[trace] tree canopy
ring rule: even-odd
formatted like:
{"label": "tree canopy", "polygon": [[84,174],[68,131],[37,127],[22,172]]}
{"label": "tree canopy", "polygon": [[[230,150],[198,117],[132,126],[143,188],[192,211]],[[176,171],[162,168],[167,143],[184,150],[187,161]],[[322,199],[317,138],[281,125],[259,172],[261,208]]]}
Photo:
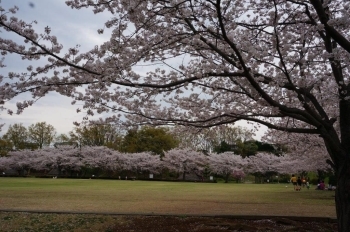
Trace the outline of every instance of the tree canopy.
{"label": "tree canopy", "polygon": [[10,150],[11,151],[13,149],[13,145],[11,141],[2,139],[0,139],[0,157],[2,156],[6,156]]}
{"label": "tree canopy", "polygon": [[4,134],[3,139],[14,145],[14,149],[33,149],[42,148],[44,145],[49,146],[54,139],[56,132],[55,128],[51,125],[44,122],[40,122],[31,125],[27,128],[20,123],[16,123],[12,125],[10,125],[6,133]]}
{"label": "tree canopy", "polygon": [[164,152],[170,150],[178,146],[178,141],[169,133],[167,129],[163,128],[144,127],[139,130],[129,130],[127,134],[124,137],[122,143],[121,151],[130,153],[145,152],[152,152],[159,155],[164,155]]}
{"label": "tree canopy", "polygon": [[[328,163],[332,165],[337,179],[336,203],[339,231],[350,231],[350,124],[350,81],[349,76],[350,38],[349,30],[350,2],[341,0],[271,0],[265,1],[239,0],[173,0],[169,1],[157,0],[114,0],[108,1],[68,0],[67,5],[75,9],[90,7],[96,13],[110,13],[111,18],[96,32],[100,34],[110,31],[111,37],[105,43],[97,45],[88,51],[79,51],[78,47],[69,48],[65,54],[53,27],[43,25],[36,31],[31,23],[16,18],[17,8],[1,10],[0,25],[2,29],[0,49],[3,56],[16,54],[21,57],[23,62],[16,65],[26,68],[26,72],[14,70],[7,75],[0,78],[0,103],[4,103],[22,93],[30,92],[34,98],[17,102],[18,114],[52,90],[83,102],[88,115],[108,112],[120,112],[109,118],[110,121],[127,118],[130,124],[177,124],[200,127],[209,127],[244,120],[259,123],[273,129],[291,133],[305,133],[318,136],[328,154]],[[146,73],[134,71],[135,64],[155,67]],[[6,36],[13,34],[20,37],[12,40]]]}
{"label": "tree canopy", "polygon": [[118,133],[117,129],[115,126],[108,124],[83,124],[79,126],[77,126],[69,133],[70,135],[70,139],[68,139],[72,142],[76,142],[82,146],[103,146],[109,144],[120,136]]}
{"label": "tree canopy", "polygon": [[55,128],[51,125],[46,123],[47,122],[38,122],[40,123],[36,123],[29,126],[28,131],[28,135],[31,141],[38,145],[39,148],[42,148],[44,144],[45,145],[50,145],[53,141],[55,137],[56,133],[56,132]]}
{"label": "tree canopy", "polygon": [[155,155],[151,152],[126,153],[117,151],[103,146],[87,146],[81,147],[65,145],[54,148],[46,147],[42,149],[32,150],[27,149],[18,151],[10,151],[6,157],[0,157],[0,172],[10,168],[16,170],[19,175],[34,169],[37,173],[46,173],[53,169],[58,169],[59,176],[64,169],[68,175],[77,174],[81,177],[89,170],[96,174],[102,170],[104,173],[99,174],[117,175],[124,171],[130,171],[134,174],[145,172],[157,174],[168,171],[177,173],[177,176],[185,180],[186,174],[195,174],[201,178],[216,174],[225,177],[226,181],[233,175],[241,175],[244,173],[259,173],[262,175],[272,171],[280,174],[287,173],[305,171],[316,171],[315,167],[326,170],[326,166],[322,167],[308,164],[308,160],[302,161],[292,155],[285,155],[278,157],[272,154],[263,153],[259,153],[255,156],[242,158],[241,156],[235,155],[231,152],[227,152],[219,154],[215,153],[206,154],[190,149],[173,149],[164,152],[164,156]]}
{"label": "tree canopy", "polygon": [[23,145],[25,143],[28,141],[28,133],[27,128],[22,125],[24,124],[17,123],[16,124],[10,125],[7,131],[3,137],[6,140],[11,141],[13,145],[16,149],[20,149]]}

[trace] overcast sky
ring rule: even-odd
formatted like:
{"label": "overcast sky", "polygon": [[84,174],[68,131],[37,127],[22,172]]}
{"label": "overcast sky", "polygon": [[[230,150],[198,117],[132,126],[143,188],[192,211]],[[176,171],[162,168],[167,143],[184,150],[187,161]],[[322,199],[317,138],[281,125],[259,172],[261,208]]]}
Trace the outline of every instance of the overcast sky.
{"label": "overcast sky", "polygon": [[[92,9],[86,9],[76,10],[66,6],[64,0],[1,0],[0,6],[7,9],[15,5],[19,7],[17,17],[26,21],[32,21],[36,20],[39,23],[35,26],[43,32],[46,26],[51,27],[51,34],[57,36],[59,41],[66,49],[74,46],[78,44],[81,45],[80,51],[85,51],[91,49],[96,45],[102,43],[109,38],[107,30],[103,35],[98,35],[97,30],[103,27],[105,21],[110,18],[110,14],[106,12],[98,15],[93,14]],[[7,130],[8,126],[15,123],[22,123],[26,127],[34,123],[41,122],[46,122],[54,126],[58,133],[67,133],[74,128],[73,121],[81,122],[84,115],[76,113],[77,105],[73,106],[71,104],[72,99],[55,93],[50,94],[36,102],[34,106],[27,108],[21,115],[8,115],[7,112],[0,112],[0,123],[5,123],[0,135],[4,134]],[[13,56],[7,57],[4,64],[8,67],[0,69],[1,74],[6,76],[9,71],[25,71],[26,65],[18,64],[18,57]],[[29,94],[24,94],[4,105],[16,112],[16,100],[21,99],[30,98]],[[10,36],[9,38],[19,41],[17,36]]]}
{"label": "overcast sky", "polygon": [[[96,15],[90,9],[76,10],[72,9],[66,5],[64,0],[1,0],[0,6],[7,10],[15,5],[19,7],[17,17],[28,22],[36,20],[39,23],[35,26],[40,29],[49,26],[51,29],[51,34],[56,35],[59,41],[65,48],[72,47],[78,44],[81,45],[81,52],[93,48],[96,44],[100,44],[106,40],[106,35],[99,35],[96,30],[103,27],[104,22],[111,16],[107,13]],[[8,115],[7,112],[1,112],[0,119],[0,123],[6,123],[0,135],[6,132],[8,125],[16,123],[22,123],[26,127],[34,123],[44,121],[54,126],[58,133],[66,133],[73,129],[73,121],[82,121],[83,114],[76,113],[77,106],[71,106],[72,99],[55,93],[51,93],[46,97],[36,102],[33,106],[28,108],[20,115]],[[0,69],[1,74],[5,76],[10,71],[20,71],[26,68],[24,64],[19,65],[15,60],[19,57],[12,56],[5,59],[6,68]],[[16,99],[24,99],[30,95],[22,95],[4,105],[15,112]],[[12,38],[19,42],[18,37],[13,36]]]}

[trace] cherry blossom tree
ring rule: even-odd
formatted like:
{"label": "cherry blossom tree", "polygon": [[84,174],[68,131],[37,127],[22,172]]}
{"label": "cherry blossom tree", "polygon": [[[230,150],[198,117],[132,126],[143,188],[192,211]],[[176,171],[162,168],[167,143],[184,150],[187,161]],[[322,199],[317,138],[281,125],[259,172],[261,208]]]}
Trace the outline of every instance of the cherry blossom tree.
{"label": "cherry blossom tree", "polygon": [[174,149],[166,153],[162,161],[159,155],[154,155],[148,152],[138,153],[123,153],[104,147],[86,147],[78,148],[74,146],[63,145],[56,148],[51,148],[47,147],[39,150],[23,150],[10,152],[8,157],[0,157],[0,169],[5,169],[10,168],[16,170],[20,176],[25,172],[30,173],[30,169],[46,173],[53,169],[58,169],[59,175],[64,171],[72,173],[74,172],[84,172],[84,170],[93,170],[97,176],[103,172],[108,173],[110,175],[119,171],[130,171],[137,174],[146,172],[157,174],[161,172],[164,167],[182,174],[184,180],[186,174],[191,172],[201,176],[206,168],[209,168],[210,172],[225,176],[225,182],[233,174],[240,176],[245,172],[250,173],[259,173],[263,175],[268,172],[287,173],[297,173],[303,171],[314,171],[320,169],[326,170],[330,166],[321,166],[316,162],[317,165],[310,163],[311,159],[300,159],[300,157],[288,154],[279,157],[268,153],[259,153],[255,156],[244,158],[231,152],[219,153],[212,153],[207,156],[199,152],[194,151],[190,149]]}
{"label": "cherry blossom tree", "polygon": [[244,171],[240,170],[237,170],[233,172],[232,175],[236,180],[237,184],[239,181],[242,181],[246,174],[245,175]]}
{"label": "cherry blossom tree", "polygon": [[254,174],[257,182],[262,181],[261,177],[265,177],[270,173],[288,174],[292,174],[313,171],[326,171],[330,169],[330,166],[324,161],[325,157],[322,153],[314,156],[305,156],[291,152],[280,156],[276,156],[275,154],[261,152],[253,156],[252,156],[247,159],[248,163],[246,166],[246,170],[250,173]]}
{"label": "cherry blossom tree", "polygon": [[222,175],[225,177],[225,183],[228,183],[228,180],[231,175],[235,172],[243,172],[244,169],[247,164],[247,159],[242,158],[242,156],[234,154],[233,152],[223,152],[225,153],[216,154],[218,153],[213,153],[208,156],[208,161],[211,172]]}
{"label": "cherry blossom tree", "polygon": [[263,138],[273,144],[279,144],[285,147],[287,151],[288,156],[291,156],[293,159],[298,160],[300,165],[296,167],[294,172],[293,171],[289,172],[291,173],[306,171],[325,171],[333,169],[327,161],[329,159],[326,147],[321,137],[314,135],[300,134],[290,133],[286,133],[282,131],[278,131],[274,133],[269,133],[269,135]]}
{"label": "cherry blossom tree", "polygon": [[[185,126],[177,126],[172,129],[172,132],[180,142],[179,147],[184,148],[192,148],[190,149],[205,151],[209,153],[218,150],[217,148],[223,143],[230,145],[230,146],[235,145],[239,142],[243,143],[249,140],[252,140],[252,134],[249,130],[239,126],[234,126],[225,124],[209,128],[198,128]],[[232,146],[231,149],[232,152]]]}
{"label": "cherry blossom tree", "polygon": [[[93,169],[97,170],[98,171],[102,171],[107,172],[109,176],[113,173],[123,170],[126,161],[126,157],[123,154],[109,148],[100,146],[98,147],[94,147],[96,146],[91,147],[87,146],[88,147],[82,147],[80,152],[83,165],[84,168]],[[99,175],[99,172],[97,172],[96,175]]]}
{"label": "cherry blossom tree", "polygon": [[[261,183],[264,181],[263,178],[266,178],[269,173],[291,173],[289,170],[290,170],[290,164],[285,162],[287,161],[286,160],[284,156],[279,157],[273,154],[267,153],[262,153],[259,153],[254,156],[249,157],[248,162],[246,169],[249,173],[252,173],[255,177],[255,182],[257,183]],[[292,173],[293,173],[294,173],[294,169]]]}
{"label": "cherry blossom tree", "polygon": [[[127,113],[128,122],[163,124],[169,123],[203,127],[234,123],[240,119],[259,123],[273,129],[289,132],[319,135],[325,145],[330,163],[337,177],[336,204],[339,231],[350,231],[350,133],[350,96],[349,63],[350,45],[349,36],[350,2],[341,0],[277,0],[259,1],[243,0],[239,1],[221,0],[169,0],[116,0],[106,1],[74,0],[65,2],[73,9],[91,7],[95,13],[110,12],[111,18],[97,33],[111,32],[111,39],[85,52],[80,52],[78,47],[68,48],[65,54],[61,53],[63,48],[53,28],[42,24],[42,31],[35,31],[32,23],[22,21],[14,16],[19,8],[1,9],[0,24],[2,30],[0,48],[2,55],[17,54],[26,62],[32,62],[25,72],[11,72],[6,76],[0,76],[0,102],[4,103],[24,92],[30,92],[34,99],[27,99],[17,103],[17,114],[33,104],[39,98],[52,91],[71,97],[76,101],[83,101],[88,116],[109,111]],[[135,65],[155,65],[154,69],[146,73],[136,72]],[[8,39],[7,34],[13,34],[23,39],[23,43]],[[45,64],[35,62],[43,57],[47,60]],[[117,113],[110,120],[118,120]],[[7,61],[1,61],[1,66]]]}
{"label": "cherry blossom tree", "polygon": [[190,173],[194,173],[198,176],[203,176],[203,172],[206,166],[207,162],[207,157],[203,154],[200,152],[194,151],[190,149],[173,149],[168,151],[167,151],[162,159],[163,166],[168,169],[177,172],[178,174],[182,174],[182,180],[186,180],[186,174]]}
{"label": "cherry blossom tree", "polygon": [[21,151],[16,151],[10,152],[11,156],[12,157],[2,157],[2,161],[3,165],[5,168],[9,168],[14,170],[18,173],[17,174],[22,176],[26,174],[26,173],[30,173],[31,166],[30,163],[32,159],[37,155],[30,150],[26,149]]}
{"label": "cherry blossom tree", "polygon": [[159,174],[161,170],[162,167],[160,157],[161,156],[157,155],[151,154],[151,152],[140,152],[142,153],[138,153],[124,154],[126,159],[124,163],[124,169],[127,170],[132,171],[138,175],[139,173],[143,173],[145,172],[155,174]]}
{"label": "cherry blossom tree", "polygon": [[2,171],[6,170],[9,166],[8,161],[9,163],[9,157],[0,157],[0,171]]}
{"label": "cherry blossom tree", "polygon": [[[31,152],[35,154],[36,154],[33,159],[27,161],[31,167],[33,169],[39,172],[47,173],[51,170],[55,168],[57,168],[57,152],[56,154],[54,149],[47,147],[44,148],[39,150],[35,150]],[[15,155],[11,153],[11,158]]]}
{"label": "cherry blossom tree", "polygon": [[63,170],[67,174],[80,173],[85,176],[84,171],[91,170],[98,176],[103,172],[110,176],[111,174],[125,170],[137,173],[140,172],[144,172],[159,173],[163,166],[162,166],[159,155],[152,155],[149,153],[132,153],[130,154],[122,153],[106,147],[86,147],[78,148],[75,146],[62,145],[55,148],[48,148],[48,147],[38,150],[24,150],[9,152],[8,157],[0,157],[0,169],[2,170],[10,168],[16,170],[19,175],[24,175],[24,171],[29,174],[30,170],[34,170],[46,173],[53,169],[57,169],[59,176],[63,174]]}

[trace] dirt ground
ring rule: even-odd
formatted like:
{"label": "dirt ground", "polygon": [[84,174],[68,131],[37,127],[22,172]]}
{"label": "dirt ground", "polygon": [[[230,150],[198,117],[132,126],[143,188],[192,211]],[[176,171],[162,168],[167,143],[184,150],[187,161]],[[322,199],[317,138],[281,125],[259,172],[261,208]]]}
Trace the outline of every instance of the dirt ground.
{"label": "dirt ground", "polygon": [[313,232],[330,232],[337,231],[337,225],[333,220],[325,219],[317,219],[299,221],[295,219],[285,218],[273,218],[249,219],[226,217],[216,217],[184,216],[156,216],[134,215],[108,215],[86,214],[29,213],[23,212],[0,212],[0,232],[20,231],[33,232],[46,232],[48,231],[61,232],[71,231],[76,232],[100,231],[109,232],[202,232],[239,231],[244,232],[261,231],[288,232],[293,231],[304,232],[308,231]]}
{"label": "dirt ground", "polygon": [[300,232],[305,231],[337,231],[336,223],[310,221],[308,222],[302,222],[284,218],[274,219],[249,220],[225,218],[201,217],[160,217],[156,216],[152,217],[130,217],[129,222],[123,225],[117,225],[111,229],[111,231],[120,232],[151,232],[175,231],[182,232],[186,231],[191,232],[207,232],[230,231],[296,231]]}

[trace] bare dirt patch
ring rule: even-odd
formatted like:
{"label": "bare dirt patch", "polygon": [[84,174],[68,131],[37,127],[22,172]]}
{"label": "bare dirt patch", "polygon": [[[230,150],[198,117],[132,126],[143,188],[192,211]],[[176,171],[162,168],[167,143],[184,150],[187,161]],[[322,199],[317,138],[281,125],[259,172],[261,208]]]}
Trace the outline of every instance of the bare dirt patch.
{"label": "bare dirt patch", "polygon": [[232,231],[308,231],[336,231],[336,223],[317,222],[315,221],[301,222],[283,218],[277,219],[246,220],[242,219],[223,218],[203,217],[161,217],[157,216],[153,217],[138,216],[134,217],[128,218],[128,223],[122,225],[117,225],[111,229],[116,232],[129,231],[147,232],[151,231],[155,232],[172,231],[205,232]]}
{"label": "bare dirt patch", "polygon": [[183,216],[155,216],[133,215],[105,215],[83,214],[66,214],[44,213],[5,212],[4,212],[0,212],[0,231],[39,231],[54,231],[58,232],[69,231],[73,231],[77,232],[84,231],[126,232],[162,232],[166,231],[171,232],[206,232],[229,231],[289,231],[307,231],[326,232],[337,231],[336,223],[327,219],[323,220],[309,220],[299,221],[294,219],[284,218],[245,219],[241,218],[215,217]]}

